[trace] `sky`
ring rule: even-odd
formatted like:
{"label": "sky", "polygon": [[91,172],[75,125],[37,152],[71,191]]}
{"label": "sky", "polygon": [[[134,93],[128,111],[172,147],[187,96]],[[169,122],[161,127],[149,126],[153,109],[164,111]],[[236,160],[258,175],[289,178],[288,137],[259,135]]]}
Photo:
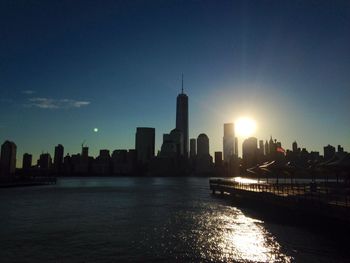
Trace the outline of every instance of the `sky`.
{"label": "sky", "polygon": [[38,1],[2,0],[0,5],[0,142],[11,140],[17,144],[18,167],[24,152],[32,153],[35,160],[42,151],[53,154],[55,145],[62,143],[69,154],[80,152],[82,142],[89,146],[91,155],[96,156],[100,149],[134,149],[136,127],[156,127],[156,152],[161,146],[163,133],[167,133],[175,127],[176,97],[181,90],[181,74],[184,73],[184,89],[189,98],[189,138],[195,138],[201,133],[206,133],[210,140],[210,152],[222,151],[223,122],[232,122],[245,115],[257,121],[257,130],[253,136],[265,140],[273,136],[288,150],[294,140],[302,147],[323,153],[323,146],[340,144],[350,152],[350,1],[286,1],[202,1],[198,0],[136,1]]}

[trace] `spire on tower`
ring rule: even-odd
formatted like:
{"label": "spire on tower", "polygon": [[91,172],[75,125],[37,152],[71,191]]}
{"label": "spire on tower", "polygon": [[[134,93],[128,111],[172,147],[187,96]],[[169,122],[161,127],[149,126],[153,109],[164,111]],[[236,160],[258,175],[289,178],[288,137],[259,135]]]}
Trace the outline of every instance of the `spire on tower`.
{"label": "spire on tower", "polygon": [[183,94],[184,93],[183,90],[183,72],[182,75],[182,89],[181,93]]}

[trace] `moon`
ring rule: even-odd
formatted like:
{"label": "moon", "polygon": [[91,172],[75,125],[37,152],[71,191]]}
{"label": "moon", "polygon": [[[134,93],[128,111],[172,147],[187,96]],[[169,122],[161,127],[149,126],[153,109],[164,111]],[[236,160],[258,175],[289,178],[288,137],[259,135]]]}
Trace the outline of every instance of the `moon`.
{"label": "moon", "polygon": [[98,128],[94,128],[93,130],[96,134],[98,132]]}

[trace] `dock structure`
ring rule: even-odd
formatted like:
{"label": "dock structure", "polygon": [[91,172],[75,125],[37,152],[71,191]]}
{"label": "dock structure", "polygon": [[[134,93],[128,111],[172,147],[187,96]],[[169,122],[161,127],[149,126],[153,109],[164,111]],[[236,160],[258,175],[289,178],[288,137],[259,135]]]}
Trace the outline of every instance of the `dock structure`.
{"label": "dock structure", "polygon": [[57,178],[55,177],[30,177],[32,178],[14,180],[10,181],[4,181],[0,182],[0,188],[23,187],[26,186],[32,186],[49,185],[53,185],[57,183]]}
{"label": "dock structure", "polygon": [[318,183],[314,182],[308,183],[244,183],[229,179],[213,178],[209,180],[210,188],[213,194],[219,193],[223,195],[228,195],[234,198],[238,201],[245,201],[259,205],[267,205],[272,206],[277,209],[280,208],[285,208],[292,211],[310,214],[319,217],[326,217],[332,219],[336,219],[350,223],[350,186],[348,185],[330,182],[326,182]]}

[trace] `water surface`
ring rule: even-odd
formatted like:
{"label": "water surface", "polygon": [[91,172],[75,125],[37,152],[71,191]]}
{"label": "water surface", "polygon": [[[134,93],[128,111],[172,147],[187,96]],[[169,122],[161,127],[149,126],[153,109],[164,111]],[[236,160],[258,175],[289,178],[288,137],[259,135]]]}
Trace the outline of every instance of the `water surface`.
{"label": "water surface", "polygon": [[266,222],[258,215],[235,207],[228,201],[212,196],[209,190],[207,178],[140,178],[124,177],[122,178],[69,178],[59,179],[57,185],[6,189],[0,189],[0,242],[2,262],[105,262],[128,261],[164,261],[263,262],[346,262],[346,257],[338,251],[337,245],[326,237],[303,228],[274,222]]}

